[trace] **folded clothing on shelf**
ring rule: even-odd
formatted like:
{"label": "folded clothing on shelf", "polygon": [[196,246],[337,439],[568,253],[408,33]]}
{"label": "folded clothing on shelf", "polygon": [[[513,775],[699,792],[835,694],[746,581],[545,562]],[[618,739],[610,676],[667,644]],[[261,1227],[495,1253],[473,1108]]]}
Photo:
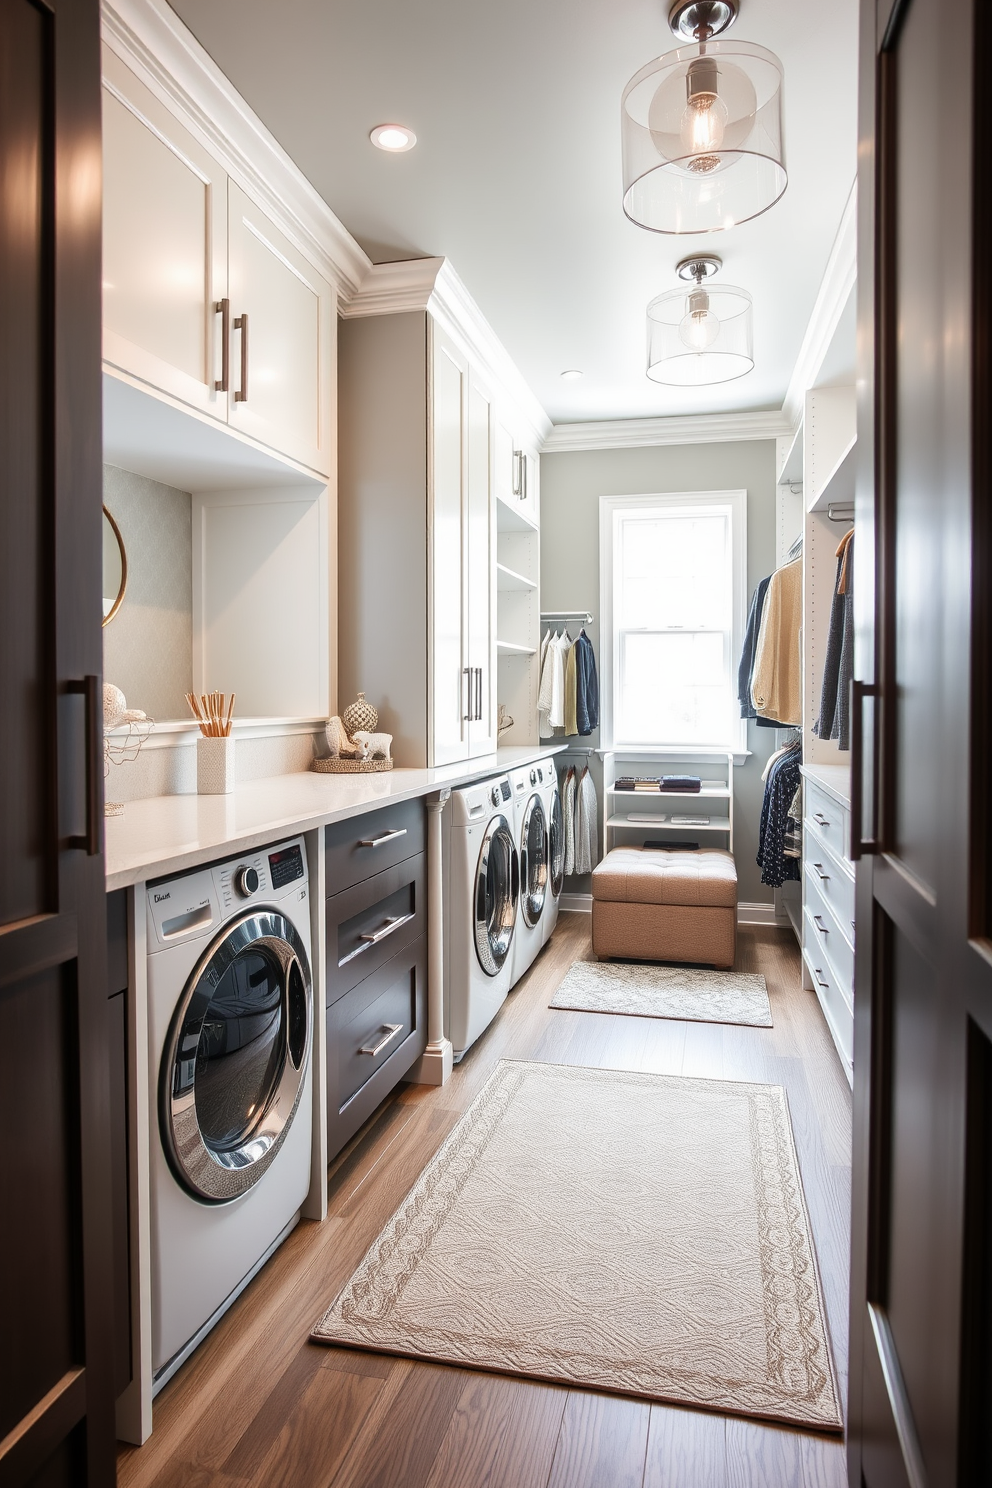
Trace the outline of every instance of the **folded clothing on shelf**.
{"label": "folded clothing on shelf", "polygon": [[699,777],[684,775],[666,775],[661,778],[660,785],[660,790],[682,793],[698,793],[701,788],[701,781]]}
{"label": "folded clothing on shelf", "polygon": [[618,777],[614,783],[614,789],[618,791],[645,791],[657,793],[660,788],[660,777]]}

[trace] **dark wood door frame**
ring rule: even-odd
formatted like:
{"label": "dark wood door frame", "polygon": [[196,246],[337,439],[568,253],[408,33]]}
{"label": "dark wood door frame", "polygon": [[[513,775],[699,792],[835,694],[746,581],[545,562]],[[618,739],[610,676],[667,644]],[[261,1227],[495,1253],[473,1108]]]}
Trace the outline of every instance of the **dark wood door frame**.
{"label": "dark wood door frame", "polygon": [[0,670],[5,715],[0,746],[0,1105],[4,1222],[0,1229],[0,1263],[5,1289],[0,1395],[0,1485],[111,1485],[115,1479],[111,1307],[105,888],[102,842],[101,670],[101,143],[99,0],[0,0],[0,279],[0,583],[3,605]]}

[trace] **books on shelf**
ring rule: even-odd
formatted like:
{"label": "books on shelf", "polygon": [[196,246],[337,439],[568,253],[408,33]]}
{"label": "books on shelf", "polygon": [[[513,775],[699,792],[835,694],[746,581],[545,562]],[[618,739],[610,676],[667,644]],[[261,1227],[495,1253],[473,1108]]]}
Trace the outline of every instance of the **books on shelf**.
{"label": "books on shelf", "polygon": [[614,790],[619,791],[647,792],[651,793],[666,792],[680,794],[693,794],[701,792],[702,783],[699,777],[681,775],[646,777],[620,776],[614,781]]}
{"label": "books on shelf", "polygon": [[710,816],[683,814],[674,814],[671,819],[673,825],[684,826],[708,826],[710,823]]}

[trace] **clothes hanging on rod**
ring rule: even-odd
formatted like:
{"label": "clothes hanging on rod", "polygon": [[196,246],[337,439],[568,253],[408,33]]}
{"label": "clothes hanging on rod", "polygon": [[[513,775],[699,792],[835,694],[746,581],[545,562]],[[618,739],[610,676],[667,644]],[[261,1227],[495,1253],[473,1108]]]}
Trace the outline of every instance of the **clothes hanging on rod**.
{"label": "clothes hanging on rod", "polygon": [[759,846],[756,861],[761,870],[761,883],[777,888],[785,882],[801,880],[800,860],[789,851],[795,842],[795,833],[789,814],[801,781],[800,769],[802,761],[801,741],[797,741],[773,763],[766,783],[759,830]]}
{"label": "clothes hanging on rod", "polygon": [[741,719],[753,719],[758,717],[751,695],[754,660],[765,597],[770,581],[769,576],[760,581],[751,598],[738,674],[738,695]]}
{"label": "clothes hanging on rod", "polygon": [[594,650],[584,628],[573,644],[567,630],[557,634],[549,633],[541,647],[541,678],[538,698],[539,730],[541,738],[587,736],[599,725],[599,686]]}
{"label": "clothes hanging on rod", "polygon": [[576,787],[576,771],[574,766],[568,769],[562,789],[562,806],[564,833],[564,874],[569,875],[575,872],[575,825]]}
{"label": "clothes hanging on rod", "polygon": [[752,670],[751,697],[757,713],[762,718],[776,721],[774,726],[797,726],[801,724],[802,686],[801,628],[802,624],[802,562],[794,559],[771,575],[765,597]]}
{"label": "clothes hanging on rod", "polygon": [[854,617],[853,594],[854,533],[853,527],[841,540],[836,551],[837,569],[831,607],[821,692],[819,716],[813,726],[813,732],[820,738],[837,740],[839,749],[846,751],[850,749],[850,689],[854,663]]}
{"label": "clothes hanging on rod", "polygon": [[598,829],[597,824],[598,804],[594,781],[587,765],[577,784],[574,835],[574,873],[579,874],[591,873],[598,859]]}

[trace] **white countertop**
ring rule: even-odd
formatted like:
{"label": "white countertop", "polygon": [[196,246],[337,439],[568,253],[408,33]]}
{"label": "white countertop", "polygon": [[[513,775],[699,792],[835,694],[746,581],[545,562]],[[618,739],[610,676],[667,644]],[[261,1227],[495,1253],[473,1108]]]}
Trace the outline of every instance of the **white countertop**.
{"label": "white countertop", "polygon": [[850,809],[851,800],[850,769],[848,765],[802,764],[801,769],[802,775],[816,783],[841,805]]}
{"label": "white countertop", "polygon": [[228,795],[210,796],[191,794],[164,796],[128,802],[122,817],[106,819],[106,883],[108,892],[215,860],[229,850],[237,851],[265,845],[283,836],[317,828],[392,802],[406,800],[501,773],[561,751],[566,745],[548,740],[543,745],[502,748],[492,755],[437,769],[398,768],[381,774],[335,775],[301,772],[243,783]]}

